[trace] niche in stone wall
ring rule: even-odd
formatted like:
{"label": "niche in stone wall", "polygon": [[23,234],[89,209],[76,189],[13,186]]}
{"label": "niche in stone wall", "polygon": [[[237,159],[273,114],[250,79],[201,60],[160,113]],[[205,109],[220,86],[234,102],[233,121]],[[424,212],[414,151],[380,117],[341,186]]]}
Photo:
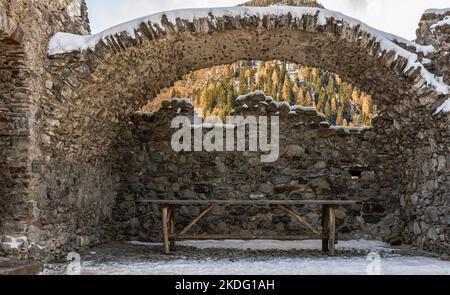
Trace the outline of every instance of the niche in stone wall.
{"label": "niche in stone wall", "polygon": [[363,170],[361,167],[353,167],[349,169],[349,172],[352,178],[352,180],[358,180],[362,178],[362,174]]}

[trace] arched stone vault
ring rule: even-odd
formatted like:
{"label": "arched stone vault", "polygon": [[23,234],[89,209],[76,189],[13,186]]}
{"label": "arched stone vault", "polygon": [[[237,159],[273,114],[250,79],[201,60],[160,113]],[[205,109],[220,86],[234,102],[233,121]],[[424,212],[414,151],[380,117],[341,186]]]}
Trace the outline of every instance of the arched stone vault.
{"label": "arched stone vault", "polygon": [[[399,204],[398,213],[407,216],[403,240],[433,249],[449,247],[446,220],[449,185],[449,117],[448,113],[432,114],[447,98],[448,88],[425,70],[415,54],[397,46],[386,36],[353,19],[324,10],[283,7],[267,9],[236,8],[229,10],[202,10],[199,17],[183,16],[183,12],[171,12],[142,19],[92,37],[78,37],[59,33],[52,39],[46,69],[48,94],[42,107],[46,118],[41,137],[43,151],[47,156],[45,163],[49,174],[60,175],[59,183],[48,186],[61,192],[72,191],[77,198],[70,203],[83,213],[78,224],[79,236],[88,236],[81,227],[102,225],[103,220],[109,218],[114,196],[114,189],[121,166],[122,143],[130,139],[128,116],[164,88],[171,85],[190,71],[243,60],[270,60],[277,59],[321,68],[335,73],[372,95],[381,112],[374,124],[377,135],[377,152],[396,157],[394,162],[385,163],[391,166],[397,186],[384,188],[392,191]],[[440,212],[437,219],[426,221],[426,226],[418,234],[414,228],[418,215],[418,202],[429,202],[430,198]],[[83,186],[78,188],[73,181],[66,181],[72,174],[83,175]],[[438,234],[430,234],[430,228]],[[97,180],[90,180],[90,175]]]}
{"label": "arched stone vault", "polygon": [[[95,153],[107,153],[109,144],[116,138],[116,134],[105,132],[125,122],[124,116],[129,115],[148,99],[155,96],[163,88],[169,86],[191,71],[241,60],[270,60],[277,59],[320,68],[340,74],[345,79],[373,95],[375,103],[382,108],[397,106],[404,114],[415,107],[428,118],[447,97],[439,93],[423,77],[424,66],[408,67],[408,55],[412,54],[391,43],[392,51],[385,50],[375,35],[360,24],[332,18],[319,20],[321,10],[309,9],[299,18],[294,17],[297,8],[290,8],[271,14],[269,10],[260,16],[249,14],[244,17],[215,15],[213,10],[209,16],[189,21],[178,17],[175,22],[170,22],[164,14],[160,15],[160,23],[143,21],[135,23],[134,38],[124,31],[130,28],[115,29],[113,35],[106,35],[91,49],[82,52],[51,56],[48,70],[53,73],[55,82],[54,94],[69,100],[63,102],[69,110],[68,117],[74,120],[81,118],[75,126],[68,121],[67,127],[62,121],[60,129],[78,139],[73,144],[78,144],[85,138],[87,147],[99,139],[102,143]],[[81,116],[91,110],[93,115],[103,117],[98,120],[84,120]],[[65,36],[57,36],[52,41],[56,53]],[[68,80],[57,82],[59,75]],[[101,139],[94,136],[103,133]],[[449,87],[438,85],[448,91]],[[404,55],[398,56],[398,51]]]}

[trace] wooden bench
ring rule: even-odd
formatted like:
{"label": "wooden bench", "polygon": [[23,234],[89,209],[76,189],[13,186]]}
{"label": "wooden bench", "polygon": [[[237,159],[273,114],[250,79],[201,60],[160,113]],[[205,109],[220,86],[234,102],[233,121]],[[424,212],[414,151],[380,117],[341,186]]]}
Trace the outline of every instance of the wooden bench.
{"label": "wooden bench", "polygon": [[[336,233],[336,215],[335,211],[338,206],[347,206],[360,204],[356,201],[313,200],[308,201],[306,200],[140,200],[138,203],[161,205],[162,211],[162,232],[164,253],[168,254],[176,249],[176,241],[185,240],[254,240],[258,239],[273,240],[301,240],[317,238],[322,240],[322,251],[335,255]],[[190,229],[195,225],[208,213],[217,206],[268,206],[266,205],[281,209],[283,211],[305,226],[314,233],[314,236],[267,236],[263,237],[259,236],[237,236],[215,235],[203,236],[187,235]],[[290,207],[295,205],[313,205],[322,206],[322,230],[315,230],[307,221]],[[185,227],[180,233],[176,234],[176,210],[177,206],[207,206],[193,220],[190,224]]]}

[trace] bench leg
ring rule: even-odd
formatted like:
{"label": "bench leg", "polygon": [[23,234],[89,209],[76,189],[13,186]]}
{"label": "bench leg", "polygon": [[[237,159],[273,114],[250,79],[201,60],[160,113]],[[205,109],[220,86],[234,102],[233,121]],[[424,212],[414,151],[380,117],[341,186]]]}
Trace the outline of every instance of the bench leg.
{"label": "bench leg", "polygon": [[169,208],[167,207],[163,207],[162,210],[162,228],[163,244],[163,248],[165,255],[170,254],[169,236],[168,219]]}
{"label": "bench leg", "polygon": [[329,206],[329,247],[330,253],[331,255],[335,255],[336,235],[336,208],[333,206]]}
{"label": "bench leg", "polygon": [[176,207],[174,206],[172,206],[170,212],[171,212],[170,217],[170,229],[169,227],[170,235],[170,251],[176,251],[176,236],[175,238],[176,232]]}
{"label": "bench leg", "polygon": [[325,252],[329,252],[329,234],[330,230],[329,221],[329,210],[327,205],[323,205],[322,212],[322,251]]}

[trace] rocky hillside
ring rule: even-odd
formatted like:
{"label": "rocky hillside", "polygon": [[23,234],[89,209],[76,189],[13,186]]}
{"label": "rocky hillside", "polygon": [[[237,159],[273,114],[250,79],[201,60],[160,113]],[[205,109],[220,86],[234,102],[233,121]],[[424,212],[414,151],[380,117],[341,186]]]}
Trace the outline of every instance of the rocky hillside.
{"label": "rocky hillside", "polygon": [[243,95],[258,90],[263,91],[278,101],[286,101],[293,105],[312,106],[326,115],[328,121],[331,125],[346,126],[365,126],[370,125],[375,110],[370,96],[352,85],[343,81],[341,77],[316,68],[311,68],[295,64],[279,61],[264,62],[256,61],[243,61],[234,64],[219,66],[194,72],[185,76],[183,80],[179,81],[172,87],[162,92],[155,101],[144,107],[143,111],[153,111],[161,105],[161,101],[177,97],[186,97],[191,99],[195,107],[201,109],[205,116],[212,115],[223,117],[227,116],[233,107],[232,102],[239,95]]}

